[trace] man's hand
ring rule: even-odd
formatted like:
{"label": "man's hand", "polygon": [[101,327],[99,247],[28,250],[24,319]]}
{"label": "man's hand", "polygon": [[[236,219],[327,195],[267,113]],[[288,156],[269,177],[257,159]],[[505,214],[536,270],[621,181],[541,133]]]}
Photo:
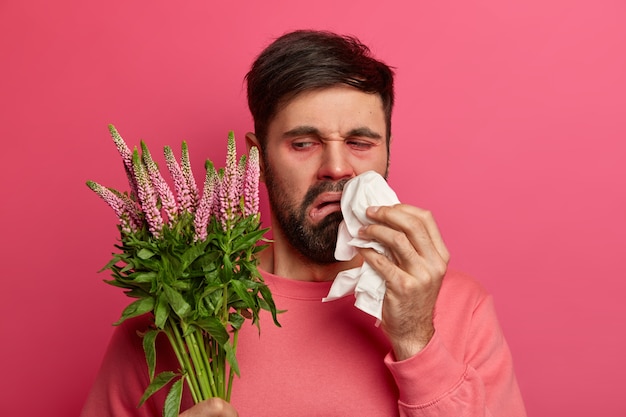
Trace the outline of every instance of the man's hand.
{"label": "man's hand", "polygon": [[386,246],[390,252],[393,260],[370,249],[358,249],[362,256],[381,276],[386,281],[386,292],[383,307],[381,327],[390,340],[397,360],[407,359],[422,350],[430,340],[434,332],[433,317],[435,304],[450,257],[436,224],[430,212],[408,205],[400,204],[392,206],[369,207],[366,214],[377,223],[362,228],[358,237],[374,240]]}
{"label": "man's hand", "polygon": [[238,417],[237,411],[227,402],[219,398],[211,398],[197,404],[180,414],[179,417]]}

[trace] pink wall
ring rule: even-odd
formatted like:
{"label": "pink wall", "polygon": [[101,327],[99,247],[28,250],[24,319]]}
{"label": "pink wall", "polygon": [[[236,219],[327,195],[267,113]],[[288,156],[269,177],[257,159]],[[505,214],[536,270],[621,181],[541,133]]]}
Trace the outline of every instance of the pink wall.
{"label": "pink wall", "polygon": [[2,127],[1,216],[2,225],[0,331],[1,347],[0,415],[76,415],[94,377],[115,321],[127,300],[119,291],[100,282],[108,276],[95,273],[108,259],[116,236],[113,213],[83,185],[87,178],[121,188],[126,181],[105,126],[113,122],[131,144],[146,138],[154,151],[186,138],[198,173],[205,157],[222,161],[226,132],[234,129],[240,141],[251,126],[241,79],[254,56],[272,38],[287,30],[303,27],[324,28],[359,35],[382,58],[397,68],[397,110],[395,114],[391,182],[402,200],[433,210],[453,254],[453,266],[477,276],[494,295],[514,357],[530,416],[626,416],[624,373],[626,369],[626,281],[619,265],[625,259],[626,213],[626,4],[620,0],[575,1],[501,0],[418,2],[320,0],[301,9],[294,1],[266,0],[245,8],[241,2],[157,1],[65,2],[0,0],[0,123]]}

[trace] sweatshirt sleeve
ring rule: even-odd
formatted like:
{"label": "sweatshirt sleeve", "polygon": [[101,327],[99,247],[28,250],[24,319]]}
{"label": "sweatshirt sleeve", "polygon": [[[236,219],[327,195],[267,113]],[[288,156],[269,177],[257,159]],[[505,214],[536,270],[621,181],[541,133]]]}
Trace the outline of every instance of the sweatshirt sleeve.
{"label": "sweatshirt sleeve", "polygon": [[81,417],[149,417],[161,415],[162,411],[156,404],[164,404],[159,391],[140,407],[137,407],[140,399],[149,383],[148,372],[142,345],[142,339],[137,332],[147,329],[149,322],[144,316],[134,319],[128,320],[115,329],[95,381],[83,407]]}
{"label": "sweatshirt sleeve", "polygon": [[465,416],[470,417],[525,417],[526,413],[515,377],[511,355],[496,317],[491,295],[479,299],[466,329],[458,328],[447,328],[442,331],[438,330],[436,321],[436,332],[427,346],[416,355],[403,361],[395,361],[391,353],[384,359],[396,382],[399,392],[399,415],[405,417]]}

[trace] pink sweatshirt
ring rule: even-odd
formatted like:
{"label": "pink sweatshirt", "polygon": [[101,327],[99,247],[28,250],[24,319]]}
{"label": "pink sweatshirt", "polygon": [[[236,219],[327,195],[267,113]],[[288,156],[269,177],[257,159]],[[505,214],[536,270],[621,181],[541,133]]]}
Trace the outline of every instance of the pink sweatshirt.
{"label": "pink sweatshirt", "polygon": [[[492,299],[475,281],[461,274],[449,272],[444,279],[436,309],[435,323],[436,333],[425,349],[409,360],[395,361],[388,342],[372,318],[354,307],[352,296],[326,303],[320,302],[330,289],[331,282],[319,283],[294,281],[263,272],[263,276],[272,291],[277,307],[287,311],[279,316],[282,328],[275,327],[269,314],[262,314],[260,337],[256,327],[246,324],[240,333],[238,355],[241,377],[234,382],[232,402],[241,417],[347,416],[364,417],[399,416],[435,416],[458,417],[465,416],[520,417],[526,415],[514,373],[511,355],[495,315]],[[82,412],[82,417],[117,416],[160,416],[165,392],[156,395],[139,409],[135,407],[149,381],[140,337],[135,333],[148,325],[147,316],[126,322],[116,330],[95,383]],[[167,352],[157,357],[161,369],[178,369],[175,358]],[[163,337],[156,353],[167,351],[167,341]],[[190,396],[185,393],[183,410],[191,406]]]}

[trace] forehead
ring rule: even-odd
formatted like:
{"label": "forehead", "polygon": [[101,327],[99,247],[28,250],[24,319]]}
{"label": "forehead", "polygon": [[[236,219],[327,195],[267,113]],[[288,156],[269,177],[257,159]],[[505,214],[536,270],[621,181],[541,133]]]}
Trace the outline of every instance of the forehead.
{"label": "forehead", "polygon": [[321,89],[311,90],[300,93],[280,107],[269,126],[269,135],[274,136],[301,126],[314,126],[322,132],[330,134],[340,134],[359,128],[366,127],[384,137],[386,133],[385,117],[382,100],[378,94],[366,93],[349,86],[340,85]]}

